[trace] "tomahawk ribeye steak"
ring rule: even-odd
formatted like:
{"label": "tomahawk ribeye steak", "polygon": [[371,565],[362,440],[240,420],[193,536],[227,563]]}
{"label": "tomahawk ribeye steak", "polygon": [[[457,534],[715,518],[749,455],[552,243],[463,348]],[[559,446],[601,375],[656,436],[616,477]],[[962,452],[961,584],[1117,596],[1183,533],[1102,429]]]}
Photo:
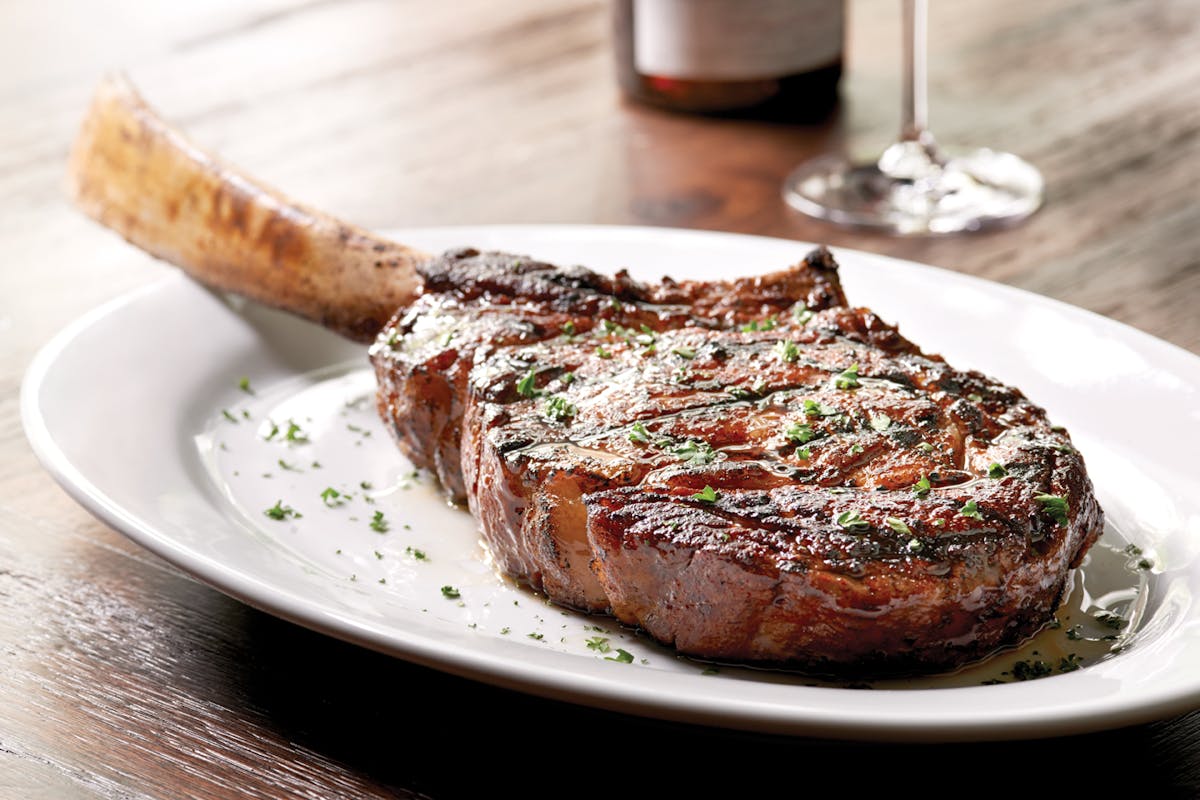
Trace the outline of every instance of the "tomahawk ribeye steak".
{"label": "tomahawk ribeye steak", "polygon": [[513,256],[464,250],[433,258],[299,205],[240,176],[170,129],[119,79],[102,85],[71,156],[72,189],[81,209],[206,284],[287,309],[372,345],[380,411],[404,452],[476,515],[499,570],[566,606],[614,615],[688,654],[855,673],[946,670],[1022,640],[1049,621],[1075,567],[1102,529],[1102,516],[1082,461],[1067,436],[1017,390],[927,355],[868,310],[847,306],[831,255],[820,249],[789,271],[729,281],[643,283]]}

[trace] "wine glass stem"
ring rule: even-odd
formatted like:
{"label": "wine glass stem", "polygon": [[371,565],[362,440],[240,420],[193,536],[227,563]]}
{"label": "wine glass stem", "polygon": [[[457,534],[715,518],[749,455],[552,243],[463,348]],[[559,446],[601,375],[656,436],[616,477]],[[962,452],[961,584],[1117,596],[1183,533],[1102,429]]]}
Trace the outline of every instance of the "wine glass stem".
{"label": "wine glass stem", "polygon": [[927,128],[927,0],[904,0],[903,5],[904,88],[902,100],[902,114],[901,141],[924,141],[931,140]]}

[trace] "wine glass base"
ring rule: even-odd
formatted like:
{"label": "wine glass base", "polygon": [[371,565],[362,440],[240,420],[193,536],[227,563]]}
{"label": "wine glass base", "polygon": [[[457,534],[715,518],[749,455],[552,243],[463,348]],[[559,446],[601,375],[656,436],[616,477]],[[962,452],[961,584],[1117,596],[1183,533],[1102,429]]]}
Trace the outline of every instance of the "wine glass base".
{"label": "wine glass base", "polygon": [[879,165],[887,163],[887,153],[880,163],[855,165],[836,157],[819,158],[801,165],[784,182],[784,197],[790,206],[807,215],[844,225],[882,230],[901,235],[951,234],[1013,224],[1031,215],[1042,204],[1044,183],[1038,170],[1017,156],[988,149],[960,153],[939,151],[940,160],[903,176],[886,173]]}

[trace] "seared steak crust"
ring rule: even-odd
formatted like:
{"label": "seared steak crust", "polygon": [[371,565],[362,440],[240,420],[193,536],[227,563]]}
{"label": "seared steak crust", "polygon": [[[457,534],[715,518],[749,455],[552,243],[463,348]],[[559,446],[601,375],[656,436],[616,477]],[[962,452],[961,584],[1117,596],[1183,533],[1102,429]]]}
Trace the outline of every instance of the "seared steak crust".
{"label": "seared steak crust", "polygon": [[467,498],[499,569],[564,605],[613,615],[687,654],[718,659],[778,663],[844,673],[946,670],[1023,639],[1045,624],[1062,597],[1069,573],[1102,529],[1102,518],[1081,460],[1064,433],[1017,390],[924,353],[873,313],[846,307],[828,254],[820,250],[795,269],[751,284],[665,284],[655,287],[471,251],[449,255],[429,267],[426,296],[382,335],[371,354],[380,373],[380,408],[405,450],[436,472],[453,496]]}
{"label": "seared steak crust", "polygon": [[582,336],[605,324],[657,331],[688,326],[718,328],[785,312],[799,301],[817,309],[845,305],[832,256],[822,248],[796,267],[764,276],[718,282],[664,281],[654,285],[639,284],[622,271],[609,278],[580,267],[564,268],[513,255],[464,249],[447,253],[418,267],[424,283],[424,294],[389,323],[370,352],[379,384],[378,408],[403,453],[418,467],[434,471],[453,501],[466,502],[461,470],[461,438],[468,374],[473,367],[509,347],[562,337],[568,330]]}

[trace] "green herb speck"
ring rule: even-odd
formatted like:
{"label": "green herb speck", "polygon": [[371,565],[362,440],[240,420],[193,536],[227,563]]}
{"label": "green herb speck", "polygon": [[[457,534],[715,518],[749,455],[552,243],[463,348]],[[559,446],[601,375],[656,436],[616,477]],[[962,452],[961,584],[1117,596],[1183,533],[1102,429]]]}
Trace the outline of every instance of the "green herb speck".
{"label": "green herb speck", "polygon": [[302,515],[289,506],[283,505],[281,499],[273,506],[265,510],[263,514],[272,519],[281,521],[290,518],[300,518]]}
{"label": "green herb speck", "polygon": [[836,388],[846,390],[860,387],[859,377],[858,372],[859,366],[856,362],[848,368],[837,375],[834,380]]}
{"label": "green herb speck", "polygon": [[585,642],[588,649],[602,653],[610,652],[611,648],[607,637],[598,636],[594,636],[588,638]]}
{"label": "green herb speck", "polygon": [[841,513],[837,516],[836,521],[838,525],[849,530],[862,530],[869,529],[870,525],[866,520],[862,518],[858,510],[852,509]]}
{"label": "green herb speck", "polygon": [[1034,499],[1042,505],[1043,510],[1047,513],[1055,520],[1058,525],[1064,526],[1068,524],[1069,519],[1068,515],[1069,511],[1067,500],[1063,497],[1046,494],[1036,495]]}
{"label": "green herb speck", "polygon": [[971,500],[966,502],[958,512],[959,516],[969,518],[980,521],[984,521],[982,514],[979,510],[975,501]]}

